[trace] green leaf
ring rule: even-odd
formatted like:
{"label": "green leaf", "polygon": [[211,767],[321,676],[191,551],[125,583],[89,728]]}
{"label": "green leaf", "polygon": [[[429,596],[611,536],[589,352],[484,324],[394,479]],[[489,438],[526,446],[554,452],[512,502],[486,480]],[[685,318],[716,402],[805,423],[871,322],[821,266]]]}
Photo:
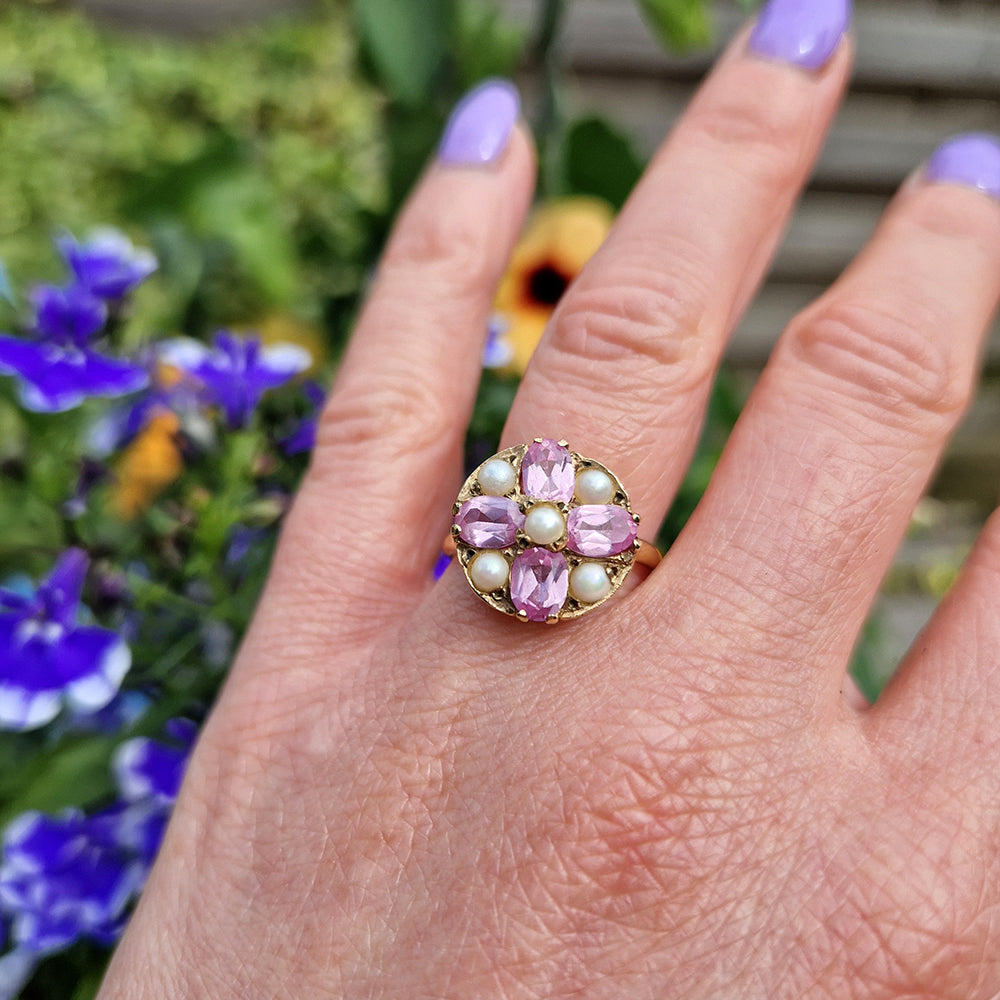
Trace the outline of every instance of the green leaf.
{"label": "green leaf", "polygon": [[71,1000],[94,1000],[100,988],[105,972],[103,962],[101,966],[88,970],[77,982]]}
{"label": "green leaf", "polygon": [[454,20],[454,56],[458,86],[464,91],[486,77],[509,76],[517,66],[523,54],[527,38],[527,30],[504,19],[491,4],[463,0],[458,4]]}
{"label": "green leaf", "polygon": [[419,105],[428,98],[432,85],[446,58],[452,10],[452,0],[355,0],[353,5],[359,34],[379,76],[393,97],[410,106]]}
{"label": "green leaf", "polygon": [[713,33],[707,0],[639,0],[639,6],[647,22],[666,47],[682,52],[705,47],[711,42]]}
{"label": "green leaf", "polygon": [[643,172],[643,162],[630,139],[602,118],[588,116],[573,123],[566,132],[559,155],[559,172],[564,194],[586,194],[602,198],[617,209],[621,207]]}
{"label": "green leaf", "polygon": [[288,307],[294,304],[299,287],[297,274],[298,266],[295,248],[288,233],[288,224],[265,178],[248,166],[206,178],[203,184],[193,192],[187,209],[193,231],[204,238],[224,241],[232,247],[242,272],[251,279],[271,305]]}
{"label": "green leaf", "polygon": [[22,770],[18,778],[19,788],[0,814],[0,827],[24,811],[35,810],[51,813],[67,807],[84,807],[110,794],[113,789],[109,766],[116,740],[105,737],[92,737],[60,744],[51,751],[40,755]]}
{"label": "green leaf", "polygon": [[386,128],[390,155],[389,170],[389,180],[391,204],[396,209],[408,194],[439,137],[443,124],[442,118],[430,106],[410,112],[399,107],[390,110],[386,117]]}
{"label": "green leaf", "polygon": [[63,522],[54,507],[21,484],[7,482],[0,491],[0,559],[7,559],[14,553],[34,549],[53,552],[64,544]]}

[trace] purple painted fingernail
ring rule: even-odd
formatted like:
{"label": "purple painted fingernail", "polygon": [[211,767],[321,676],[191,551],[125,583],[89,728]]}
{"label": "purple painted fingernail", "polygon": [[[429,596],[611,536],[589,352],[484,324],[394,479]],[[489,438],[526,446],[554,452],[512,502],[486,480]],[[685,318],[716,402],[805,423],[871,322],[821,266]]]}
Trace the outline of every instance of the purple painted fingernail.
{"label": "purple painted fingernail", "polygon": [[848,29],[851,15],[851,0],[769,0],[761,12],[749,40],[749,47],[757,54],[789,63],[808,70],[818,70],[831,58]]}
{"label": "purple painted fingernail", "polygon": [[455,165],[487,165],[498,159],[507,146],[520,110],[520,99],[516,87],[505,79],[491,79],[483,82],[466,94],[455,107],[446,126],[439,150],[439,159],[445,163]]}
{"label": "purple painted fingernail", "polygon": [[976,189],[1000,199],[1000,138],[984,133],[970,133],[953,137],[938,147],[926,164],[924,176],[927,181],[961,184]]}

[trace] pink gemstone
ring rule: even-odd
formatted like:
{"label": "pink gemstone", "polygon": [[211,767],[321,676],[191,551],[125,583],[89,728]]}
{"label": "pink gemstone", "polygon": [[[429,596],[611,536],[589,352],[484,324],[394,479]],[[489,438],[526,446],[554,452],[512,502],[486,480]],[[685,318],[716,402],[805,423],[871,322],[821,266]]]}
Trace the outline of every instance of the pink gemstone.
{"label": "pink gemstone", "polygon": [[521,479],[523,492],[532,499],[553,502],[570,502],[573,497],[575,485],[575,473],[571,453],[552,439],[530,444],[521,463]]}
{"label": "pink gemstone", "polygon": [[637,525],[626,508],[615,505],[582,505],[571,510],[567,517],[568,548],[583,556],[602,558],[618,554],[628,549],[637,538]]}
{"label": "pink gemstone", "polygon": [[559,553],[536,547],[527,549],[517,556],[512,565],[510,581],[510,593],[512,602],[517,610],[526,612],[528,619],[534,621],[544,621],[561,610],[568,594],[569,569],[565,557]]}
{"label": "pink gemstone", "polygon": [[459,537],[469,545],[479,548],[503,548],[515,543],[517,530],[523,527],[525,518],[517,504],[509,498],[490,496],[478,496],[464,502],[453,522],[460,528]]}

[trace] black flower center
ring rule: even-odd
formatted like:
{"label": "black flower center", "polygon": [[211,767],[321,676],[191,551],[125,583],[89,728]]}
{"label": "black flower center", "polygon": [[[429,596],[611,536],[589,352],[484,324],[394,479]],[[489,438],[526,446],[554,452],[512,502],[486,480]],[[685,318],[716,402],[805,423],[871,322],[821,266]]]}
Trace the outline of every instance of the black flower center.
{"label": "black flower center", "polygon": [[544,264],[533,271],[529,273],[527,282],[528,294],[532,301],[541,305],[552,306],[556,304],[562,296],[570,282],[569,278],[550,264]]}

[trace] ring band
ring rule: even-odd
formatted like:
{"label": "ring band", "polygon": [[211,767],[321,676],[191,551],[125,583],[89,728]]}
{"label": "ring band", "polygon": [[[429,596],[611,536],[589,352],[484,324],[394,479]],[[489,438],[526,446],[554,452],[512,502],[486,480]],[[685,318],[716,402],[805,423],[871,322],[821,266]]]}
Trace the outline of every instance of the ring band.
{"label": "ring band", "polygon": [[[662,559],[662,555],[656,547],[647,541],[639,538],[639,546],[635,552],[635,564],[643,566],[649,569],[654,569]],[[455,538],[450,534],[445,539],[442,545],[442,553],[450,558],[455,558],[458,550]]]}
{"label": "ring band", "polygon": [[603,464],[571,451],[565,441],[537,438],[531,443],[507,448],[483,462],[466,480],[454,505],[451,535],[442,546],[445,554],[457,558],[473,591],[491,607],[521,620],[553,622],[578,617],[601,605],[617,591],[636,562],[653,569],[662,558],[656,547],[638,538],[639,516],[632,511],[628,495],[618,478]]}
{"label": "ring band", "polygon": [[[657,547],[652,542],[648,542],[643,538],[639,538],[639,546],[635,551],[635,566],[644,566],[648,569],[656,569],[663,557]],[[449,535],[441,545],[441,551],[450,559],[454,559],[458,554],[458,546],[453,535]]]}

